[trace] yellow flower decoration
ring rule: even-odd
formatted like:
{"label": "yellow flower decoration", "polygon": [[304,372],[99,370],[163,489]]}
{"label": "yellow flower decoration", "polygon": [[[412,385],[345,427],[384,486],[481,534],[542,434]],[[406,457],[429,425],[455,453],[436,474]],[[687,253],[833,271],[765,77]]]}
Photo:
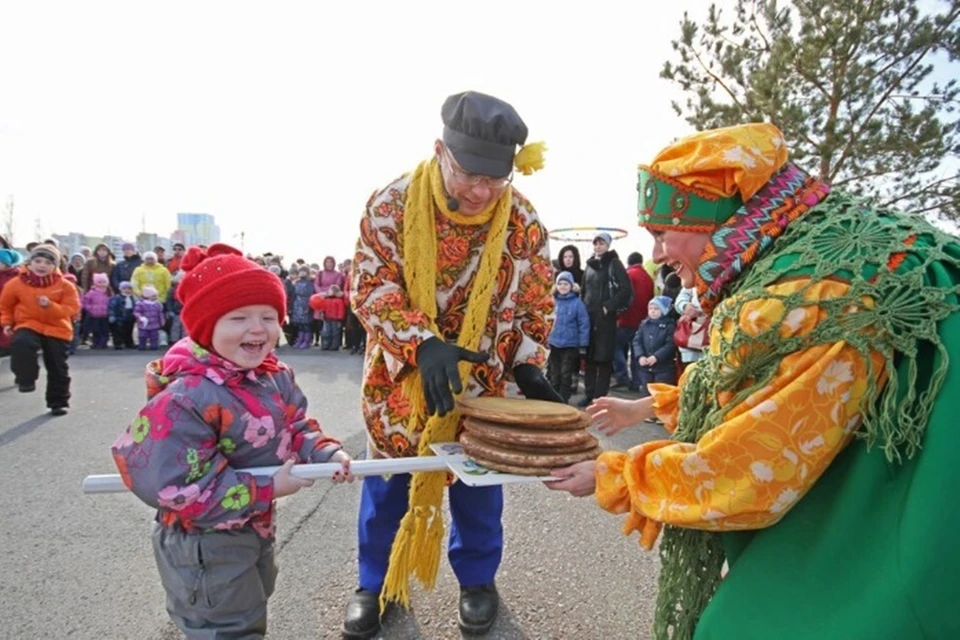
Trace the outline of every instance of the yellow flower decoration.
{"label": "yellow flower decoration", "polygon": [[514,164],[517,170],[524,175],[529,175],[543,168],[545,164],[544,153],[547,149],[545,142],[535,142],[523,146],[516,155],[514,160]]}

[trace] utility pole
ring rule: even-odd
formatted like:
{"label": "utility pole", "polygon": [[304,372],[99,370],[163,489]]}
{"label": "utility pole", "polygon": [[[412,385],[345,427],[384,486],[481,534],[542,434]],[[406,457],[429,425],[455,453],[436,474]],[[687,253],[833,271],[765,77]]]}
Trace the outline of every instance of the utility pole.
{"label": "utility pole", "polygon": [[43,238],[42,228],[40,219],[36,217],[34,228],[35,242],[42,242]]}

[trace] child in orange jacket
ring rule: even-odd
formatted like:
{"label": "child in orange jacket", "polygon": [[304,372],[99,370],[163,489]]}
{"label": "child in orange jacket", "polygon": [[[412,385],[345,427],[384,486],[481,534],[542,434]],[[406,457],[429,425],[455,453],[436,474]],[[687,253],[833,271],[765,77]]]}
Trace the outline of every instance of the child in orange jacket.
{"label": "child in orange jacket", "polygon": [[26,268],[18,276],[7,283],[0,295],[0,324],[5,335],[12,336],[11,353],[11,366],[20,392],[33,392],[40,372],[36,352],[42,351],[44,365],[47,370],[46,402],[53,416],[66,415],[70,396],[70,380],[67,362],[69,345],[73,334],[72,318],[80,313],[80,302],[76,287],[65,279],[58,269],[61,254],[55,246],[41,243],[32,249]]}

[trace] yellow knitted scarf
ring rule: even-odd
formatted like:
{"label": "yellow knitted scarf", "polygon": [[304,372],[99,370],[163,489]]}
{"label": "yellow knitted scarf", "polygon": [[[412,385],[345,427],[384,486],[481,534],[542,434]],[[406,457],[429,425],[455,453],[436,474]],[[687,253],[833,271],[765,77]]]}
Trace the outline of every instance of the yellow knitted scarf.
{"label": "yellow knitted scarf", "polygon": [[[402,240],[405,282],[412,307],[423,311],[429,319],[429,331],[438,335],[436,290],[437,243],[435,221],[436,210],[457,224],[474,225],[490,223],[490,228],[467,304],[464,320],[457,342],[458,346],[471,350],[478,349],[487,322],[504,244],[512,197],[510,187],[480,215],[468,216],[448,211],[439,163],[434,159],[420,164],[414,173],[406,197]],[[389,601],[396,601],[408,608],[410,600],[410,577],[413,573],[427,589],[433,588],[438,570],[444,526],[441,508],[447,476],[446,472],[422,472],[412,474],[408,510],[401,522],[391,550],[388,569],[380,599],[381,611]],[[426,415],[426,405],[420,373],[414,369],[403,382],[403,392],[411,407],[407,428],[426,422],[418,447],[418,456],[433,455],[430,444],[454,441],[461,414],[457,408],[443,417]],[[465,389],[472,363],[460,362],[459,373]]]}

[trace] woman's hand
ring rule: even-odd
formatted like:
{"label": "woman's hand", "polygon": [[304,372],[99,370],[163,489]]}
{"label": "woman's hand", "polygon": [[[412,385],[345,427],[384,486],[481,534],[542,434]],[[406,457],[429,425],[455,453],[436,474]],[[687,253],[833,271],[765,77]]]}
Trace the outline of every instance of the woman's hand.
{"label": "woman's hand", "polygon": [[354,479],[350,469],[350,466],[352,459],[345,451],[341,450],[334,453],[330,458],[330,462],[339,462],[342,467],[341,471],[336,472],[332,478],[333,482],[338,484],[346,482],[352,483]]}
{"label": "woman's hand", "polygon": [[595,490],[595,460],[582,461],[565,468],[551,470],[551,476],[562,479],[543,483],[550,489],[557,491],[566,491],[576,497],[585,497],[593,494]]}
{"label": "woman's hand", "polygon": [[654,416],[653,407],[653,401],[651,397],[635,400],[628,400],[608,396],[604,396],[594,401],[586,410],[593,420],[593,424],[604,435],[612,436],[626,428],[637,425],[645,420]]}

